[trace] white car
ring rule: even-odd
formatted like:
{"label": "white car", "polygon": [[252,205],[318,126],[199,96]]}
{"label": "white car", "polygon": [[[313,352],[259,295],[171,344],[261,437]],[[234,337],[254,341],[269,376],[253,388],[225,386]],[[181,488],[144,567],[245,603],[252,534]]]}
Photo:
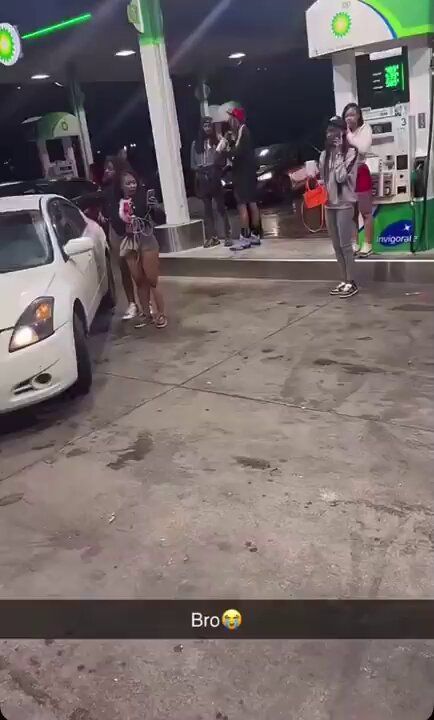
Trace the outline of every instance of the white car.
{"label": "white car", "polygon": [[0,198],[0,412],[7,412],[45,400],[61,393],[73,385],[79,394],[88,392],[92,382],[92,370],[86,335],[103,300],[109,308],[115,305],[115,286],[110,260],[110,252],[104,231],[99,225],[85,217],[78,208],[63,198],[51,195],[28,195],[30,196]]}

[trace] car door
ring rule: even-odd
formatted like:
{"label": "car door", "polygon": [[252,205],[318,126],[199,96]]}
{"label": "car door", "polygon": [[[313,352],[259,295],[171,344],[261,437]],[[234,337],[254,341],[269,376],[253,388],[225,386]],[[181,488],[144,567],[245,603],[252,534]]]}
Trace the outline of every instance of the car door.
{"label": "car door", "polygon": [[[77,290],[77,294],[83,304],[89,324],[93,321],[99,302],[99,290],[100,282],[96,259],[95,251],[91,250],[74,256],[67,259],[65,270],[69,281]],[[86,220],[80,211],[67,201],[60,198],[51,199],[47,208],[52,228],[61,251],[70,240],[88,235]]]}

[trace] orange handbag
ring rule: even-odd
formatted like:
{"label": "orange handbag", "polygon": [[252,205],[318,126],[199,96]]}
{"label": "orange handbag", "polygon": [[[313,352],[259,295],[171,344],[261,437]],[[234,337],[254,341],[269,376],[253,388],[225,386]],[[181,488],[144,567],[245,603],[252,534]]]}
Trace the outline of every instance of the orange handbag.
{"label": "orange handbag", "polygon": [[315,180],[313,182],[315,183],[314,187],[311,187],[309,179],[306,182],[306,189],[304,195],[304,202],[306,209],[312,209],[321,206],[325,206],[327,202],[328,196],[326,187]]}
{"label": "orange handbag", "polygon": [[[322,184],[318,183],[318,181],[313,179],[308,179],[306,182],[306,188],[303,196],[302,211],[302,220],[305,227],[310,233],[317,233],[322,231],[325,226],[325,206],[328,199],[328,195],[326,187]],[[313,228],[308,225],[305,219],[305,209],[310,210],[320,208],[320,224],[318,228]]]}

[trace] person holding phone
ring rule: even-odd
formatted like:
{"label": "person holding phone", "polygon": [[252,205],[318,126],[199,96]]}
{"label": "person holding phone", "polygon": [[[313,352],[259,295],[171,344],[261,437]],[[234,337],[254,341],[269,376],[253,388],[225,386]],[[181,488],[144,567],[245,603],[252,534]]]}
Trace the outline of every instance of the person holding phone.
{"label": "person holding phone", "polygon": [[205,221],[206,239],[203,247],[207,248],[219,245],[220,241],[218,235],[214,210],[214,202],[223,225],[225,242],[225,246],[230,247],[232,244],[229,217],[226,209],[222,183],[222,176],[225,159],[217,150],[219,141],[212,118],[204,117],[197,139],[193,142],[191,150],[191,167],[195,174],[195,182],[196,196],[203,201],[205,210]]}
{"label": "person holding phone", "polygon": [[[136,327],[141,328],[153,322],[157,329],[167,328],[168,322],[165,312],[164,298],[159,286],[159,246],[154,233],[153,206],[149,204],[149,197],[145,189],[141,185],[135,173],[130,170],[123,170],[120,179],[121,196],[118,210],[123,229],[124,238],[121,243],[120,250],[120,255],[125,258],[137,288],[137,292],[143,313],[142,317]],[[152,316],[150,309],[151,291],[155,305],[155,311]]]}
{"label": "person holding phone", "polygon": [[346,133],[347,129],[345,121],[339,117],[334,117],[329,120],[326,135],[326,146],[320,158],[320,169],[321,179],[326,187],[328,196],[326,207],[326,219],[328,231],[332,241],[339,268],[340,280],[337,286],[330,291],[330,295],[336,295],[342,298],[350,298],[359,292],[355,279],[355,263],[352,244],[355,205],[357,201],[356,191],[357,167],[358,154],[355,148],[349,146]]}
{"label": "person holding phone", "polygon": [[112,251],[118,259],[121,276],[122,284],[128,303],[128,307],[121,320],[128,321],[138,317],[139,311],[135,297],[133,282],[129,268],[125,258],[121,257],[119,253],[120,246],[125,228],[119,217],[119,203],[121,194],[120,189],[120,176],[123,171],[131,169],[128,162],[114,156],[108,156],[105,161],[102,182],[103,204],[102,213],[108,226],[108,232],[110,247]]}
{"label": "person holding phone", "polygon": [[229,118],[230,130],[218,145],[217,152],[225,154],[232,163],[232,172],[234,192],[238,207],[241,229],[239,240],[231,246],[231,250],[238,251],[261,245],[261,219],[257,199],[257,162],[251,134],[246,122],[246,111],[242,108],[235,108],[228,112]]}
{"label": "person holding phone", "polygon": [[356,251],[356,255],[361,258],[368,258],[372,253],[373,229],[373,196],[372,192],[373,188],[371,173],[366,162],[366,156],[371,150],[373,138],[371,126],[364,122],[362,110],[356,103],[350,103],[344,108],[343,117],[346,124],[348,145],[356,149],[358,153],[356,191],[358,201],[355,214],[356,240],[358,235],[358,217],[360,212],[363,218],[365,237],[362,247]]}

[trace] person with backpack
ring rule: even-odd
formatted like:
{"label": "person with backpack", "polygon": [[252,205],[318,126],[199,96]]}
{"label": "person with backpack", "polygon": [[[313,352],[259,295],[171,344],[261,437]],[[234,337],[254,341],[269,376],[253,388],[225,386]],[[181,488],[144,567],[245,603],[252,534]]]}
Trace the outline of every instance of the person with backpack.
{"label": "person with backpack", "polygon": [[334,117],[329,120],[326,135],[326,146],[320,158],[320,169],[321,179],[327,191],[326,212],[326,220],[328,231],[332,241],[339,268],[340,280],[337,286],[330,291],[330,295],[336,295],[342,298],[349,298],[358,293],[359,289],[355,281],[355,263],[352,244],[354,217],[354,211],[357,200],[356,189],[358,152],[354,147],[350,147],[347,138],[347,129],[345,121],[340,117]]}

